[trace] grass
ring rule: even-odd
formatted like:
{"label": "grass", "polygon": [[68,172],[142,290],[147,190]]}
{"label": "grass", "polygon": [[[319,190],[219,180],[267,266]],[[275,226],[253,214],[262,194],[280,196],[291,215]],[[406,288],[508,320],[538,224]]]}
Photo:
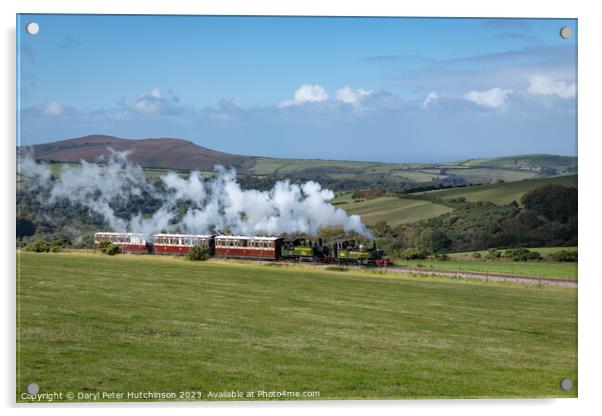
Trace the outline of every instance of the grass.
{"label": "grass", "polygon": [[[349,214],[358,214],[364,223],[369,225],[384,221],[393,226],[401,224],[410,223],[438,216],[451,211],[451,209],[445,206],[422,200],[403,199],[396,197],[391,197],[385,196],[358,202],[354,202],[347,199],[348,203],[337,206],[343,209]],[[338,199],[340,201],[346,199]]]}
{"label": "grass", "polygon": [[[553,253],[563,250],[572,250],[574,251],[579,250],[574,246],[570,247],[539,247],[527,248],[531,251],[539,252],[543,257],[548,256]],[[448,254],[450,258],[457,259],[465,259],[474,260],[473,255],[476,252],[472,251],[473,252],[464,252],[452,253]],[[487,255],[488,251],[486,250],[482,250],[477,252],[483,256]],[[499,249],[500,251],[504,251],[504,249]]]}
{"label": "grass", "polygon": [[473,159],[463,162],[462,165],[471,167],[480,166],[484,166],[509,169],[513,169],[517,167],[528,168],[539,167],[543,166],[556,168],[561,171],[571,168],[577,168],[577,158],[575,157],[540,154],[531,154],[529,155],[522,155],[507,157]]}
{"label": "grass", "polygon": [[[577,302],[575,289],[515,285],[357,271],[334,272],[299,266],[271,266],[215,262],[196,263],[174,258],[123,255],[114,257],[89,254],[51,254],[19,253],[18,289],[17,401],[26,384],[35,381],[43,392],[203,391],[257,390],[320,391],[320,399],[359,398],[577,397]],[[568,393],[559,389],[559,380],[569,376],[576,384]]]}
{"label": "grass", "polygon": [[374,162],[346,161],[310,159],[306,160],[302,159],[285,159],[257,158],[255,165],[250,168],[248,172],[260,175],[277,173],[282,174],[298,173],[308,169],[322,168],[331,169],[337,169],[350,170],[352,174],[354,170],[359,170],[366,171],[384,169],[389,170],[400,165]]}
{"label": "grass", "polygon": [[430,191],[424,194],[440,198],[458,198],[463,197],[470,201],[488,201],[500,204],[506,204],[515,201],[520,202],[521,197],[527,192],[540,186],[547,184],[556,184],[568,186],[577,186],[577,175],[568,175],[541,179],[527,179],[521,181],[469,187]]}
{"label": "grass", "polygon": [[533,277],[541,277],[557,279],[577,280],[578,268],[576,263],[557,262],[545,261],[519,262],[508,260],[489,260],[491,261],[463,260],[455,259],[452,254],[452,259],[447,261],[441,261],[428,259],[412,261],[396,260],[395,264],[400,266],[417,267],[419,264],[428,269],[434,268],[438,270],[484,272]]}
{"label": "grass", "polygon": [[[401,181],[428,182],[435,178],[445,178],[451,175],[463,178],[472,183],[494,183],[500,180],[508,182],[532,178],[538,174],[540,168],[547,167],[553,167],[560,173],[566,173],[577,168],[577,161],[575,157],[536,154],[509,157],[478,159],[441,163],[388,163],[313,159],[309,160],[297,159],[255,158],[255,164],[245,172],[262,176],[267,174],[312,176],[318,172],[333,179],[347,179],[377,174],[387,176],[391,179],[397,179]],[[441,174],[443,168],[445,173]]]}
{"label": "grass", "polygon": [[468,169],[464,168],[458,169],[446,169],[445,172],[465,179],[471,183],[496,183],[499,179],[507,182],[518,181],[534,177],[537,174],[533,172],[506,169],[486,168],[472,168]]}

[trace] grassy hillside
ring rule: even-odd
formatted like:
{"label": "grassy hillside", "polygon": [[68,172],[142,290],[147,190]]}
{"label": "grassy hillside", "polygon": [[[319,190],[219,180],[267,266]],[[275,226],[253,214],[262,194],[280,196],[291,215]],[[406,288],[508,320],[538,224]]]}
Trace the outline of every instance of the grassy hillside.
{"label": "grassy hillside", "polygon": [[493,183],[500,180],[505,182],[518,181],[535,177],[538,174],[535,172],[515,170],[490,168],[472,168],[468,169],[464,168],[451,168],[449,169],[444,169],[446,174],[462,177],[471,183]]}
{"label": "grassy hillside", "polygon": [[464,161],[439,163],[385,163],[352,161],[257,158],[254,165],[250,165],[244,172],[249,174],[266,175],[297,176],[310,177],[317,174],[335,179],[366,178],[375,175],[384,175],[393,180],[416,182],[429,182],[435,179],[460,178],[472,183],[494,183],[500,180],[507,181],[516,181],[536,177],[542,173],[544,169],[553,168],[559,173],[575,172],[577,164],[577,159],[572,157],[549,155],[525,155],[521,156],[481,159],[472,159]]}
{"label": "grassy hillside", "polygon": [[99,255],[21,253],[18,264],[18,400],[26,384],[35,379],[43,392],[159,391],[163,392],[200,391],[206,396],[208,391],[320,391],[320,399],[355,398],[516,397],[576,397],[576,388],[567,392],[559,390],[559,381],[566,376],[577,380],[576,290],[563,288],[544,288],[376,273],[366,271],[346,272],[309,269],[298,266],[242,265],[230,263],[193,263],[180,259],[143,256],[118,256],[113,258]]}
{"label": "grassy hillside", "polygon": [[461,165],[471,167],[491,167],[507,169],[535,169],[547,167],[555,168],[562,172],[566,172],[577,168],[577,159],[574,157],[553,155],[541,154],[531,154],[529,155],[520,155],[507,157],[472,159],[462,162]]}
{"label": "grassy hillside", "polygon": [[538,179],[531,179],[514,182],[494,184],[442,190],[430,191],[423,194],[434,196],[440,198],[456,198],[463,197],[470,201],[488,201],[500,204],[506,204],[515,201],[519,202],[523,194],[537,187],[547,184],[558,184],[568,186],[577,186],[577,175],[566,175],[557,177]]}
{"label": "grassy hillside", "polygon": [[[438,216],[451,211],[451,209],[442,205],[433,203],[429,201],[397,198],[385,196],[367,200],[360,200],[360,202],[353,202],[347,193],[346,197],[340,198],[334,201],[339,203],[338,207],[343,209],[349,214],[358,214],[364,223],[369,225],[384,221],[393,226],[401,224],[410,223]],[[347,203],[340,204],[343,200]]]}

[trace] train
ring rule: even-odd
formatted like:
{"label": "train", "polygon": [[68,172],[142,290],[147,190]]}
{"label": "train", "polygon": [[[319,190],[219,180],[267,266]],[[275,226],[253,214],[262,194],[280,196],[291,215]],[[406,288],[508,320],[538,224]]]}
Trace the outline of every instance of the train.
{"label": "train", "polygon": [[169,255],[187,255],[192,247],[198,246],[206,250],[210,257],[221,258],[329,263],[384,267],[392,263],[390,259],[385,257],[383,250],[377,248],[375,242],[370,245],[362,244],[353,240],[333,240],[329,244],[320,239],[296,238],[268,236],[221,235],[207,234],[176,234],[162,233],[153,235],[151,241],[147,241],[142,233],[96,232],[94,236],[94,246],[97,251],[104,242],[109,242],[119,247],[121,253]]}

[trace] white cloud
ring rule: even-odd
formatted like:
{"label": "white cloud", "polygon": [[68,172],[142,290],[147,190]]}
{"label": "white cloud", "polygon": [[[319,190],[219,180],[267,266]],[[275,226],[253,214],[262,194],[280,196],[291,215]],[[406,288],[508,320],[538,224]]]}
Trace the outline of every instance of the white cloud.
{"label": "white cloud", "polygon": [[348,86],[345,86],[337,91],[336,95],[336,99],[347,104],[350,104],[354,106],[360,106],[362,99],[372,94],[372,91],[362,89],[358,89],[354,90]]}
{"label": "white cloud", "polygon": [[62,105],[56,101],[52,101],[45,104],[41,107],[42,112],[45,114],[50,115],[59,115],[63,114],[64,110]]}
{"label": "white cloud", "polygon": [[423,108],[427,109],[430,104],[437,101],[441,97],[438,93],[433,91],[428,94],[422,105],[424,107]]}
{"label": "white cloud", "polygon": [[140,114],[177,115],[180,114],[193,112],[193,109],[189,106],[180,104],[180,100],[173,92],[169,91],[165,94],[160,90],[162,89],[155,87],[149,91],[138,94],[135,99],[129,99],[125,97],[121,100],[120,105],[124,108],[132,112]]}
{"label": "white cloud", "polygon": [[298,105],[309,102],[321,102],[327,100],[329,96],[326,91],[322,86],[315,84],[304,84],[296,90],[294,95],[293,100],[287,100],[283,102],[278,106],[282,107],[286,107],[296,105]]}
{"label": "white cloud", "polygon": [[555,81],[547,76],[541,75],[537,75],[530,78],[530,84],[527,90],[528,93],[532,95],[542,95],[547,96],[556,95],[563,98],[570,98],[576,96],[576,84],[574,83],[568,84],[561,81]]}
{"label": "white cloud", "polygon": [[155,87],[151,89],[150,94],[152,97],[159,98],[161,97],[161,93],[160,89]]}
{"label": "white cloud", "polygon": [[471,91],[465,94],[464,97],[467,100],[475,103],[481,106],[492,108],[500,108],[504,106],[508,94],[514,92],[511,90],[506,90],[498,88],[493,88],[493,89],[481,91]]}

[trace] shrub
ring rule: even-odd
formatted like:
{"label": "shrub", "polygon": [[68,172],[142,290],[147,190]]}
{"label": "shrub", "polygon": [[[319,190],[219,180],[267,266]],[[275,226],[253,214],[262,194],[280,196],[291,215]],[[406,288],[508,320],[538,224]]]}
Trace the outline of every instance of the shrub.
{"label": "shrub", "polygon": [[63,249],[62,245],[58,244],[57,244],[54,242],[49,245],[49,251],[54,253],[58,253],[62,251]]}
{"label": "shrub", "polygon": [[110,245],[106,247],[106,248],[104,251],[105,254],[112,256],[117,254],[121,251],[120,250],[119,246],[110,243]]}
{"label": "shrub", "polygon": [[202,248],[198,246],[192,246],[187,256],[189,260],[194,261],[204,261],[208,259],[209,255],[208,249]]}
{"label": "shrub", "polygon": [[120,252],[120,247],[108,241],[103,241],[99,243],[99,247],[104,254],[111,255],[111,256],[116,254]]}
{"label": "shrub", "polygon": [[503,257],[512,259],[514,261],[525,261],[540,260],[543,258],[539,252],[533,252],[525,248],[517,248],[515,249],[508,249],[504,251]]}
{"label": "shrub", "polygon": [[399,253],[399,257],[400,259],[409,260],[417,260],[426,259],[428,255],[429,254],[425,251],[415,248],[407,248]]}
{"label": "shrub", "polygon": [[564,249],[557,252],[551,253],[550,256],[552,260],[559,262],[577,262],[578,260],[578,252],[575,250],[564,250]]}
{"label": "shrub", "polygon": [[443,253],[444,254],[435,254],[434,256],[435,260],[442,261],[447,261],[449,260],[449,256],[447,254]]}
{"label": "shrub", "polygon": [[38,240],[28,244],[25,248],[25,250],[31,252],[39,252],[37,253],[45,252],[49,252],[51,248],[50,244],[47,242],[43,240]]}
{"label": "shrub", "polygon": [[491,259],[499,258],[501,257],[501,253],[500,251],[496,249],[490,248],[487,252],[486,258]]}
{"label": "shrub", "polygon": [[472,255],[473,258],[478,259],[482,258],[482,256],[480,252],[474,252]]}

